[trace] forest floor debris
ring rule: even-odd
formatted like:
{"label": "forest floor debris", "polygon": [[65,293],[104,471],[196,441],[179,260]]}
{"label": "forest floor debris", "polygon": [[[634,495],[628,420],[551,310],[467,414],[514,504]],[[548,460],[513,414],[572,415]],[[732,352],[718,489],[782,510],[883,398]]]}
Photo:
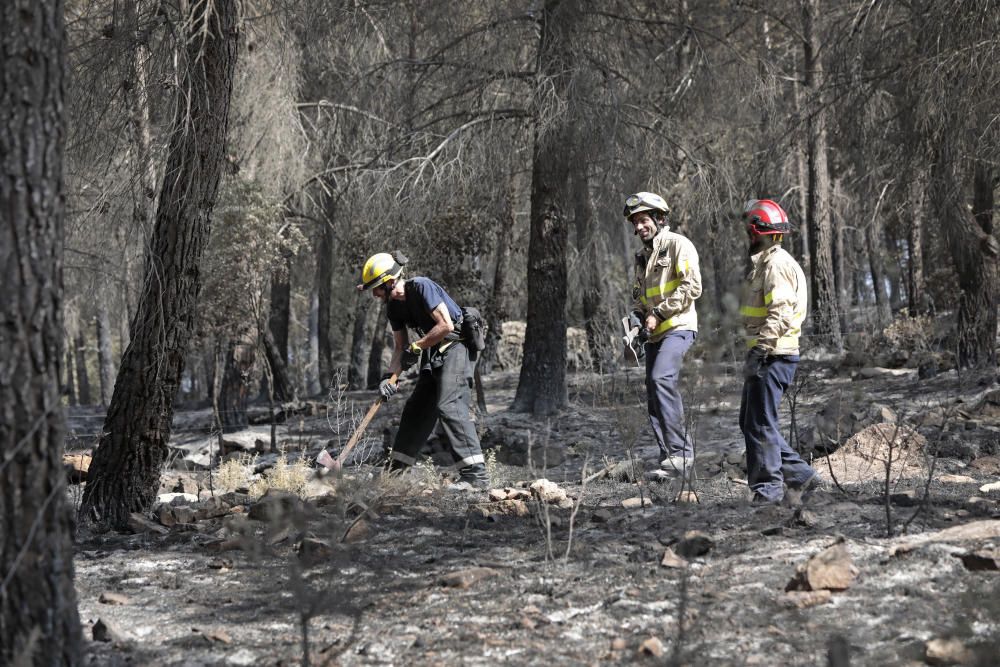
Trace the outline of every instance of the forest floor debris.
{"label": "forest floor debris", "polygon": [[[310,480],[316,493],[268,490],[256,501],[245,489],[212,495],[206,471],[173,470],[164,475],[164,493],[189,494],[169,498],[161,513],[141,517],[136,535],[79,534],[75,575],[90,665],[300,665],[306,641],[312,664],[528,664],[629,663],[642,656],[688,664],[822,664],[832,638],[845,637],[856,664],[902,665],[958,658],[969,660],[1000,651],[1000,581],[994,568],[1000,540],[1000,494],[979,489],[997,480],[996,469],[949,456],[935,460],[936,478],[927,483],[928,465],[890,479],[890,494],[910,493],[915,501],[909,508],[885,502],[884,449],[865,478],[825,485],[804,507],[751,506],[748,500],[733,390],[710,396],[687,395],[699,455],[693,487],[699,502],[680,503],[681,478],[648,485],[641,476],[593,475],[630,459],[614,397],[633,399],[642,379],[634,373],[602,381],[572,376],[573,407],[562,417],[541,422],[504,412],[517,378],[499,373],[486,383],[491,406],[482,429],[508,423],[530,431],[531,441],[564,451],[557,464],[544,467],[516,467],[492,459],[493,490],[466,494],[447,493],[441,471],[422,464],[403,476],[381,477],[376,467],[363,464]],[[935,399],[946,408],[956,395],[954,374],[941,373],[919,392],[905,377],[881,376],[864,380],[866,395],[904,415]],[[850,556],[834,589],[784,591],[796,570],[833,546]],[[338,447],[324,415],[295,424],[286,452]],[[835,375],[816,379],[809,395],[799,394],[798,416],[804,422],[837,393],[858,390]],[[639,402],[628,414],[639,421],[628,469],[658,465]],[[989,420],[968,428],[960,418],[951,424],[962,437],[979,437],[976,449],[992,457]],[[392,401],[372,429],[391,428],[403,401]],[[915,427],[930,444],[938,437],[934,427]]]}

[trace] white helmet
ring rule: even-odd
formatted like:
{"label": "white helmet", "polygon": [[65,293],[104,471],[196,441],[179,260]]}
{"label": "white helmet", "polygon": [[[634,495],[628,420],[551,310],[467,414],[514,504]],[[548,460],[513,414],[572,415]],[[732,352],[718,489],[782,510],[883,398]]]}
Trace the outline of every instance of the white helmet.
{"label": "white helmet", "polygon": [[647,192],[638,192],[626,198],[623,213],[626,219],[637,213],[653,210],[663,213],[664,215],[669,214],[670,210],[664,199],[658,194]]}

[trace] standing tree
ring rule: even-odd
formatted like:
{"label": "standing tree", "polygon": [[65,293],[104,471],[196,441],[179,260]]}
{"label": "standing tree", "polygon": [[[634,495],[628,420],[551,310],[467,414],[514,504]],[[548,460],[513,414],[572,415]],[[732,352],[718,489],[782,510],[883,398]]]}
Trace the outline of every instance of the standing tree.
{"label": "standing tree", "polygon": [[[537,415],[549,415],[564,407],[568,401],[566,383],[567,270],[566,259],[568,227],[565,200],[571,165],[571,151],[566,149],[572,134],[567,112],[556,107],[565,102],[569,93],[573,70],[572,44],[574,22],[580,19],[581,8],[576,3],[547,0],[538,14],[540,41],[536,68],[539,79],[535,113],[535,137],[532,162],[530,229],[528,257],[528,285],[527,318],[522,366],[512,409]],[[551,90],[552,100],[542,94],[542,89]]]}
{"label": "standing tree", "polygon": [[93,460],[81,510],[82,515],[118,527],[126,527],[130,513],[148,508],[158,491],[161,466],[166,458],[173,408],[188,342],[193,331],[200,280],[199,263],[210,232],[210,222],[222,168],[237,47],[237,6],[235,0],[185,3],[186,13],[182,18],[183,48],[178,49],[181,82],[152,238],[147,252],[143,290],[130,332],[131,342],[124,355],[98,449]]}
{"label": "standing tree", "polygon": [[72,566],[72,516],[66,505],[65,480],[61,459],[65,426],[59,387],[62,340],[63,146],[65,126],[63,99],[64,45],[63,8],[61,0],[11,0],[0,7],[0,162],[0,263],[5,289],[0,304],[0,350],[0,541],[0,665],[69,665],[78,662],[81,640]]}

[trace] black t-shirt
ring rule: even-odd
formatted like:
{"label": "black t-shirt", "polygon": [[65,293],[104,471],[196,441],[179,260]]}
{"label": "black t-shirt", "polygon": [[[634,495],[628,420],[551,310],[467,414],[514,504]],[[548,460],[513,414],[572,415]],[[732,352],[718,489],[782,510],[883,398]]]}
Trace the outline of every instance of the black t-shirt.
{"label": "black t-shirt", "polygon": [[456,328],[461,317],[461,309],[439,284],[426,277],[414,277],[406,280],[404,286],[406,299],[402,301],[390,300],[387,306],[388,318],[393,331],[399,331],[408,326],[425,335],[436,323],[431,314],[441,303],[445,303],[453,323]]}

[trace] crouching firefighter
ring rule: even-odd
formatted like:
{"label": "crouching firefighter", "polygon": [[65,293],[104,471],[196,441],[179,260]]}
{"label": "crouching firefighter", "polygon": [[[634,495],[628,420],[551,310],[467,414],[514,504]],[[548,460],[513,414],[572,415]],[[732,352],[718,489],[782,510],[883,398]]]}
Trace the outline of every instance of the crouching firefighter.
{"label": "crouching firefighter", "polygon": [[818,486],[817,472],[782,438],[778,417],[778,409],[784,393],[793,380],[799,359],[799,335],[807,312],[807,289],[804,273],[793,257],[781,247],[783,235],[791,230],[787,215],[776,202],[766,199],[749,201],[745,206],[742,218],[746,228],[752,266],[743,289],[740,309],[746,334],[747,355],[744,365],[744,378],[740,414],[740,427],[745,437],[749,486],[755,503],[779,503],[785,495],[784,485],[804,497]]}
{"label": "crouching firefighter", "polygon": [[695,302],[702,292],[700,271],[696,249],[689,239],[670,230],[668,223],[669,207],[660,195],[640,191],[625,200],[624,215],[644,245],[636,257],[631,320],[641,326],[647,339],[645,346],[645,378],[649,419],[661,456],[659,475],[689,475],[693,462],[693,448],[686,432],[682,399],[679,389],[679,380],[683,358],[697,336],[697,317]]}
{"label": "crouching firefighter", "polygon": [[[373,297],[387,303],[387,316],[393,332],[394,347],[390,365],[379,386],[379,393],[388,400],[399,388],[390,378],[419,363],[419,377],[412,393],[404,407],[390,456],[390,467],[395,471],[415,465],[417,456],[440,419],[442,433],[460,474],[459,482],[450,488],[460,490],[489,487],[489,482],[478,435],[470,416],[472,369],[469,347],[461,339],[462,310],[440,285],[426,277],[402,278],[404,257],[379,252],[368,259],[363,268],[361,290],[372,290]],[[416,331],[420,337],[410,343],[407,327]]]}

